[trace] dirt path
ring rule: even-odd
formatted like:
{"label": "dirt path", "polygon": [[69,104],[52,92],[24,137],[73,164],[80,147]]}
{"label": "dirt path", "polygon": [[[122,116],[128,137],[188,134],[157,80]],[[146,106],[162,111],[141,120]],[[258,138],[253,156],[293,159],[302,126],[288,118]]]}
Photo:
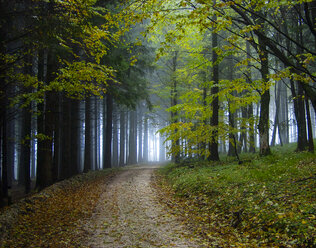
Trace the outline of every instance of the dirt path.
{"label": "dirt path", "polygon": [[198,244],[197,240],[190,239],[188,233],[178,220],[164,207],[160,205],[156,196],[156,191],[151,185],[152,176],[155,168],[151,166],[143,166],[130,168],[117,175],[104,190],[94,214],[87,224],[86,229],[90,234],[90,239],[86,242],[88,247],[104,248],[109,247],[113,248],[126,247],[204,247]]}

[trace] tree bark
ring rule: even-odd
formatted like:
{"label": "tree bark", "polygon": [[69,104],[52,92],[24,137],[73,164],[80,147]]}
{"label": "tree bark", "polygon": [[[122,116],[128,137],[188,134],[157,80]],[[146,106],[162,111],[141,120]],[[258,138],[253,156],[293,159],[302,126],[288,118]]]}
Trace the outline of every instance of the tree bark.
{"label": "tree bark", "polygon": [[112,163],[114,167],[117,167],[119,162],[118,157],[118,111],[115,111],[115,114],[113,116],[113,161]]}
{"label": "tree bark", "polygon": [[139,105],[138,118],[138,150],[138,163],[141,163],[143,160],[143,118],[142,107],[143,106]]}
{"label": "tree bark", "polygon": [[[271,153],[269,143],[269,112],[270,94],[269,85],[266,90],[263,91],[261,95],[260,108],[260,113],[258,129],[259,129],[259,143],[260,145],[259,152],[261,156],[269,155]],[[268,83],[269,68],[268,59],[268,53],[266,49],[266,45],[264,40],[262,40],[259,36],[259,55],[261,66],[260,70],[264,86],[265,88],[265,84]]]}
{"label": "tree bark", "polygon": [[308,149],[310,152],[314,152],[314,148],[313,137],[312,129],[311,118],[309,104],[308,97],[305,98],[305,102],[307,117],[308,134]]}
{"label": "tree bark", "polygon": [[145,113],[144,120],[144,136],[143,153],[143,160],[144,162],[148,162],[148,154],[149,156],[148,151],[148,117]]}
{"label": "tree bark", "polygon": [[136,114],[136,110],[134,110],[130,112],[130,116],[129,123],[130,121],[129,136],[129,153],[128,164],[136,164],[137,162],[137,135]]}
{"label": "tree bark", "polygon": [[79,100],[73,99],[71,99],[71,138],[70,142],[71,152],[71,161],[70,168],[71,172],[70,172],[72,176],[77,174],[79,173],[80,157],[80,149],[81,145],[80,138],[81,135],[80,130],[80,104]]}
{"label": "tree bark", "polygon": [[[52,154],[53,142],[52,142],[54,131],[54,126],[56,99],[54,92],[46,92],[45,103],[45,109],[43,105],[39,105],[39,110],[41,110],[41,117],[43,117],[39,119],[38,131],[47,137],[42,140],[38,140],[38,156],[37,177],[36,186],[39,190],[50,185],[54,182],[53,177],[53,158]],[[49,49],[47,59],[47,82],[53,81],[55,77],[55,73],[57,70],[57,64],[56,57],[53,51]],[[38,71],[41,78],[42,77],[42,72]],[[40,64],[44,62],[45,61],[40,61]]]}
{"label": "tree bark", "polygon": [[[172,78],[171,97],[171,107],[176,106],[178,103],[178,95],[177,82],[176,75],[177,65],[178,55],[178,51],[175,51],[172,60]],[[180,161],[180,152],[181,154],[180,140],[178,139],[172,141],[172,159],[175,163],[179,163]],[[171,122],[173,123],[177,123],[178,121],[178,115],[177,111],[172,111],[171,114]],[[176,133],[179,131],[175,130],[175,134]]]}
{"label": "tree bark", "polygon": [[112,164],[112,128],[113,108],[113,98],[111,94],[107,92],[106,97],[106,107],[107,105],[106,112],[106,119],[105,146],[105,154],[103,154],[104,164],[103,168],[111,168]]}
{"label": "tree bark", "polygon": [[[213,87],[211,89],[211,95],[214,97],[211,106],[212,110],[212,114],[210,124],[214,129],[212,133],[212,135],[209,150],[210,154],[209,155],[208,160],[213,161],[219,161],[218,144],[218,132],[217,130],[219,122],[219,100],[218,96],[219,90],[218,83],[219,85],[219,66],[217,61],[218,57],[217,53],[214,49],[218,46],[218,36],[217,34],[214,30],[212,33],[212,45],[213,49],[212,53],[213,73],[213,78],[212,78],[214,83]],[[216,17],[214,14],[213,18],[216,23]]]}
{"label": "tree bark", "polygon": [[124,166],[125,164],[125,115],[123,110],[121,110],[120,113],[120,159],[119,164],[120,166]]}
{"label": "tree bark", "polygon": [[83,172],[85,172],[85,173],[92,169],[92,147],[91,140],[92,136],[91,121],[91,98],[92,97],[88,96],[85,101],[85,140],[84,159],[84,168]]}

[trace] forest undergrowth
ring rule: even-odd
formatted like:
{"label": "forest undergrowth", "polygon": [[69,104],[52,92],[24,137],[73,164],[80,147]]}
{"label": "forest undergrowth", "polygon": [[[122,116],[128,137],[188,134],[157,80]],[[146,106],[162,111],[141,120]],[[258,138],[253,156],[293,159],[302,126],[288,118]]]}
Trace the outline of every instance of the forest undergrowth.
{"label": "forest undergrowth", "polygon": [[114,170],[105,170],[85,173],[55,184],[32,196],[24,199],[13,205],[0,210],[0,247],[81,247],[83,242],[87,235],[84,227],[86,220],[90,218],[100,197],[104,183],[109,182],[111,177],[116,174]]}
{"label": "forest undergrowth", "polygon": [[242,154],[241,158],[245,163],[239,164],[233,158],[225,157],[219,163],[201,162],[194,162],[178,164],[171,164],[159,170],[160,183],[168,197],[161,197],[161,200],[175,210],[197,235],[202,235],[207,241],[211,247],[316,247],[316,154],[305,152],[298,153],[294,152],[294,144],[283,147],[274,147],[272,155],[265,157],[259,157],[258,155]]}

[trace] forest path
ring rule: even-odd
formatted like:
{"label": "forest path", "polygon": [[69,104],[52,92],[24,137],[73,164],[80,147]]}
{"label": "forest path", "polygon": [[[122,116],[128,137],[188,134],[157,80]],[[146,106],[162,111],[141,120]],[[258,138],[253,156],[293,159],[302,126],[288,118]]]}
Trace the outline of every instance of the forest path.
{"label": "forest path", "polygon": [[176,217],[169,212],[159,201],[157,195],[157,191],[152,184],[154,170],[160,165],[155,166],[136,166],[125,169],[111,180],[111,182],[104,187],[104,193],[102,193],[94,213],[89,221],[86,225],[86,229],[91,235],[86,245],[89,247],[101,248],[112,247],[110,248],[129,247],[201,247],[197,241],[190,237],[189,233]]}

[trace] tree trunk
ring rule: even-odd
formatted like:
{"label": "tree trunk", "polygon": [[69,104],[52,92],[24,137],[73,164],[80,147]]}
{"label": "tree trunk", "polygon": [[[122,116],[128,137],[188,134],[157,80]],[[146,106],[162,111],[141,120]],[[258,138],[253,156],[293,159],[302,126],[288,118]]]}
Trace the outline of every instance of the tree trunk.
{"label": "tree trunk", "polygon": [[[53,159],[52,152],[53,144],[52,140],[54,132],[54,125],[56,102],[55,103],[56,97],[53,92],[46,92],[45,103],[45,107],[41,104],[39,105],[39,109],[41,112],[41,118],[39,118],[38,133],[45,134],[46,138],[38,141],[38,154],[37,177],[36,186],[39,190],[50,185],[54,182],[53,177]],[[49,50],[47,58],[47,82],[50,82],[54,80],[55,74],[54,74],[57,70],[57,64],[56,57],[52,50]],[[45,62],[43,57],[39,62],[39,73],[40,79],[44,72],[40,70],[45,66],[40,64]]]}
{"label": "tree trunk", "polygon": [[287,86],[282,82],[278,82],[278,92],[280,96],[279,103],[279,111],[278,115],[279,125],[278,127],[280,140],[281,145],[290,143],[289,142],[289,127],[288,122],[289,124],[288,115],[288,103],[287,90]]}
{"label": "tree trunk", "polygon": [[94,119],[94,155],[95,165],[95,169],[96,171],[99,167],[99,162],[98,158],[99,150],[99,124],[98,126],[99,118],[99,103],[98,98],[99,97],[95,96],[94,107],[95,112]]}
{"label": "tree trunk", "polygon": [[[212,53],[213,73],[213,78],[212,78],[214,83],[213,87],[211,89],[211,95],[214,97],[211,106],[212,110],[212,114],[210,124],[213,129],[209,150],[210,154],[209,155],[208,160],[213,161],[219,161],[218,144],[218,132],[217,130],[219,122],[219,100],[218,96],[219,90],[218,83],[219,85],[219,67],[217,63],[218,56],[215,50],[214,50],[218,45],[218,36],[216,32],[212,32],[212,45],[213,49]],[[216,23],[216,16],[214,14],[213,18]]]}
{"label": "tree trunk", "polygon": [[92,97],[88,96],[85,101],[85,140],[84,159],[84,168],[83,172],[88,172],[92,167],[92,147],[91,140],[92,136],[91,121],[91,98]]}
{"label": "tree trunk", "polygon": [[124,166],[125,164],[125,115],[123,110],[121,110],[120,113],[120,159],[119,164],[120,166]]}
{"label": "tree trunk", "polygon": [[136,164],[137,162],[137,124],[136,119],[137,121],[136,114],[136,110],[134,110],[130,112],[130,116],[129,123],[130,121],[129,136],[129,153],[128,164]]}
{"label": "tree trunk", "polygon": [[111,149],[112,141],[112,128],[113,108],[113,99],[111,94],[107,92],[106,97],[106,107],[107,105],[106,112],[106,119],[105,146],[105,154],[103,154],[104,163],[103,167],[106,168],[111,168],[112,164],[112,147]]}
{"label": "tree trunk", "polygon": [[70,173],[72,176],[77,174],[79,173],[80,157],[80,143],[81,145],[80,138],[81,135],[80,130],[80,104],[79,100],[71,99],[71,138],[70,142],[71,152],[71,162],[69,166],[70,166]]}
{"label": "tree trunk", "polygon": [[143,160],[144,162],[148,162],[148,117],[146,114],[144,117],[144,135],[143,152]]}
{"label": "tree trunk", "polygon": [[305,101],[307,117],[308,134],[308,149],[310,152],[314,152],[314,148],[313,137],[312,129],[311,118],[309,104],[308,98],[306,95]]}
{"label": "tree trunk", "polygon": [[[60,116],[62,116],[62,122],[60,126],[62,127],[61,137],[62,138],[58,139],[58,133],[56,133],[56,141],[57,145],[61,139],[61,142],[59,146],[61,149],[61,156],[60,175],[60,179],[64,179],[68,178],[72,176],[71,169],[71,165],[74,161],[72,157],[72,149],[74,149],[71,145],[72,135],[73,129],[72,131],[71,125],[72,121],[71,116],[71,99],[70,99],[63,95],[62,100],[62,111]],[[56,155],[56,159],[58,162],[58,152]]]}
{"label": "tree trunk", "polygon": [[143,160],[143,124],[142,107],[140,104],[138,114],[138,163],[141,163]]}
{"label": "tree trunk", "polygon": [[[269,155],[271,153],[269,145],[269,109],[270,97],[270,93],[269,86],[267,89],[263,91],[261,95],[260,108],[260,113],[258,129],[259,129],[259,143],[260,145],[259,152],[261,156]],[[259,37],[259,56],[261,64],[261,66],[260,70],[264,86],[268,81],[269,70],[268,57],[268,53],[266,49],[266,46],[263,40]]]}
{"label": "tree trunk", "polygon": [[[172,74],[173,72],[172,79],[171,98],[171,107],[176,106],[178,103],[178,97],[177,80],[176,75],[177,65],[178,55],[178,51],[175,51],[174,54],[172,61]],[[177,139],[172,142],[172,159],[175,163],[179,163],[180,161],[180,154],[181,152],[180,141],[181,140]],[[177,111],[172,111],[171,114],[171,122],[173,123],[177,123],[178,121],[178,115]],[[179,131],[175,130],[175,134],[176,133]]]}
{"label": "tree trunk", "polygon": [[30,108],[26,107],[22,109],[22,123],[21,128],[22,128],[21,132],[22,142],[20,156],[20,164],[19,166],[24,169],[23,176],[23,181],[22,179],[25,189],[25,193],[27,194],[31,191],[30,168],[31,154],[30,150],[31,144],[30,145],[31,131],[31,115]]}
{"label": "tree trunk", "polygon": [[115,113],[113,117],[113,161],[112,163],[114,167],[117,167],[118,165],[118,133],[118,111],[115,111]]}
{"label": "tree trunk", "polygon": [[2,156],[2,164],[1,170],[2,168],[1,175],[1,191],[0,206],[2,206],[9,205],[11,200],[9,199],[8,190],[8,154],[7,145],[8,141],[7,136],[7,110],[5,106],[9,105],[7,99],[5,99],[3,104],[1,108],[2,108],[1,114],[2,128],[2,148],[1,146]]}

